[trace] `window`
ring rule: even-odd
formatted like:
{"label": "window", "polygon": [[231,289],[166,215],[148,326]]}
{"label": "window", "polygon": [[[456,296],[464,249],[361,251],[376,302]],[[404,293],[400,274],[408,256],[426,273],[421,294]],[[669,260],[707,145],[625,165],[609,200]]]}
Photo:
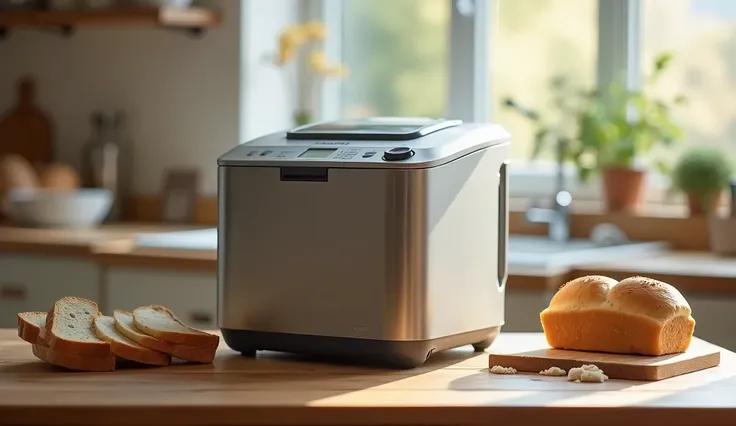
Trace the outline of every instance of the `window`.
{"label": "window", "polygon": [[[489,69],[491,77],[491,120],[502,124],[513,135],[512,156],[518,159],[524,159],[530,156],[535,127],[517,112],[503,106],[504,99],[511,97],[521,106],[536,110],[547,119],[558,119],[555,115],[556,109],[551,95],[550,86],[552,79],[561,76],[586,87],[592,87],[596,80],[597,50],[597,0],[497,0],[497,7],[491,31],[492,35],[491,62]],[[541,153],[539,159],[554,160],[554,153],[551,149]]]}
{"label": "window", "polygon": [[648,65],[657,53],[667,50],[675,53],[673,65],[658,87],[661,95],[682,92],[689,98],[689,105],[673,114],[686,132],[685,140],[675,149],[667,152],[667,160],[674,160],[689,147],[697,145],[716,145],[729,151],[736,161],[736,2],[728,0],[644,0],[642,5],[643,27],[643,39],[641,47],[642,65]]}
{"label": "window", "polygon": [[447,102],[448,70],[448,50],[450,15],[450,0],[347,0],[342,2],[343,16],[342,59],[351,70],[350,78],[343,82],[342,99],[342,114],[349,117],[376,115],[412,116],[444,116]]}
{"label": "window", "polygon": [[[512,133],[512,197],[550,197],[556,187],[551,175],[556,172],[553,148],[542,152],[537,161],[529,162],[535,130],[534,124],[503,104],[511,96],[520,106],[531,108],[553,121],[557,112],[551,89],[551,80],[561,75],[579,86],[603,86],[622,74],[634,88],[641,81],[641,67],[649,66],[654,56],[667,49],[675,52],[675,62],[658,87],[662,94],[685,90],[692,103],[674,115],[686,132],[686,140],[677,149],[652,153],[672,164],[685,149],[696,144],[717,144],[730,150],[736,159],[736,86],[736,2],[728,0],[320,0],[332,8],[342,35],[340,52],[352,71],[352,76],[342,84],[340,95],[325,100],[340,107],[329,109],[345,116],[386,115],[442,115],[467,121],[481,119],[500,123]],[[566,167],[567,188],[576,200],[600,198],[600,186],[595,179],[584,185],[577,182],[573,167]],[[647,198],[662,202],[669,183],[666,178],[654,172],[647,177]]]}

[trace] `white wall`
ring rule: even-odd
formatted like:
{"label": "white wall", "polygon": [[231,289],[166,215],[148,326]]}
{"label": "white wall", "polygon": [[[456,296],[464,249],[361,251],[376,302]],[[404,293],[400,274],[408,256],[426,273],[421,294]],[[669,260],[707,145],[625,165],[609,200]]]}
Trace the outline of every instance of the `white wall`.
{"label": "white wall", "polygon": [[[289,108],[278,95],[283,85],[277,86],[276,71],[257,62],[257,57],[276,44],[276,35],[281,27],[297,16],[296,0],[211,0],[198,3],[222,10],[224,24],[209,31],[199,40],[182,33],[160,29],[125,29],[81,30],[68,40],[52,34],[29,30],[13,32],[9,38],[0,42],[0,110],[4,110],[14,103],[14,85],[19,76],[30,73],[37,78],[40,103],[51,116],[56,127],[55,146],[58,160],[79,166],[81,146],[90,136],[89,114],[97,107],[114,107],[123,109],[128,116],[127,131],[134,147],[133,193],[150,194],[160,192],[165,169],[174,166],[198,166],[202,174],[201,192],[208,195],[216,192],[216,157],[241,141],[241,135],[250,137],[289,126]],[[247,120],[241,129],[240,118]]]}
{"label": "white wall", "polygon": [[241,49],[242,64],[241,109],[241,143],[260,135],[287,128],[292,125],[292,112],[295,106],[294,94],[283,74],[277,69],[265,62],[277,47],[277,37],[282,28],[300,19],[300,0],[242,0],[242,17],[243,35]]}

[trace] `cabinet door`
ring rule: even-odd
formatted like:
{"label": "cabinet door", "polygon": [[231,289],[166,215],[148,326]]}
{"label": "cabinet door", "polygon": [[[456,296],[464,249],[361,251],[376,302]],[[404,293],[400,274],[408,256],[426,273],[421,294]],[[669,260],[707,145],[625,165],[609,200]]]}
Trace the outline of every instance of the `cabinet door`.
{"label": "cabinet door", "polygon": [[736,335],[733,331],[736,324],[736,316],[734,316],[734,309],[736,306],[736,298],[726,295],[720,296],[693,293],[684,295],[691,307],[692,311],[692,315],[696,322],[694,334],[697,337],[732,351],[736,350]]}
{"label": "cabinet door", "polygon": [[107,306],[109,310],[116,309],[132,310],[140,306],[155,304],[163,305],[170,309],[183,321],[194,327],[204,329],[214,329],[217,325],[216,315],[217,303],[216,274],[182,272],[167,270],[153,270],[115,267],[108,269],[106,276]]}
{"label": "cabinet door", "polygon": [[548,306],[552,294],[540,291],[528,291],[510,290],[507,286],[506,290],[505,307],[505,323],[501,331],[510,332],[541,332],[543,331],[539,317],[539,313]]}
{"label": "cabinet door", "polygon": [[0,328],[15,328],[17,324],[17,313],[25,311],[49,311],[56,300],[66,296],[82,297],[97,301],[99,297],[99,269],[93,262],[83,259],[19,255],[0,255]]}

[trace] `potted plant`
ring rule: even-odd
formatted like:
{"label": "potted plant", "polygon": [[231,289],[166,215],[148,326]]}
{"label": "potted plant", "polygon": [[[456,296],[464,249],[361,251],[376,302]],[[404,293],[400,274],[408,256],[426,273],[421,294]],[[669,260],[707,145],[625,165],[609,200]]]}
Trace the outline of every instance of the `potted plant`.
{"label": "potted plant", "polygon": [[[659,145],[670,146],[682,138],[682,131],[670,117],[671,106],[683,104],[686,100],[684,96],[678,94],[669,100],[663,100],[644,92],[655,84],[671,63],[672,54],[664,53],[655,58],[652,74],[646,78],[646,84],[642,90],[628,90],[623,82],[617,81],[600,90],[585,90],[573,85],[563,77],[552,78],[551,85],[556,120],[551,120],[537,111],[523,108],[512,98],[504,99],[504,105],[515,110],[535,123],[536,127],[531,156],[532,160],[551,143],[556,144],[558,162],[572,162],[577,169],[579,181],[585,182],[597,174],[601,175],[605,202],[607,210],[617,212],[636,212],[640,203],[644,179],[644,171],[637,167],[637,162]],[[656,161],[655,166],[664,172],[667,167],[662,161]]]}
{"label": "potted plant", "polygon": [[733,169],[732,165],[728,159],[728,155],[720,149],[707,147],[698,147],[689,150],[681,156],[673,169],[671,176],[673,189],[682,192],[686,196],[690,214],[694,216],[706,215],[716,210],[722,191],[729,187]]}
{"label": "potted plant", "polygon": [[[580,178],[584,181],[594,173],[601,172],[604,197],[608,211],[634,213],[638,211],[642,193],[645,171],[635,164],[659,145],[670,146],[682,138],[682,129],[669,117],[672,106],[684,104],[685,96],[677,94],[668,100],[660,99],[647,93],[671,64],[672,54],[664,53],[655,58],[652,74],[647,77],[645,84],[641,90],[628,90],[622,82],[616,81],[604,90],[591,93],[588,102],[583,105],[578,114],[578,136],[570,148],[570,155],[580,171]],[[655,161],[654,165],[661,171],[665,172],[667,167],[662,161]]]}
{"label": "potted plant", "polygon": [[293,121],[296,126],[307,124],[313,121],[315,104],[322,82],[327,78],[344,78],[349,74],[346,66],[340,63],[328,61],[325,53],[321,46],[327,35],[326,27],[320,22],[307,22],[288,26],[279,34],[278,53],[269,58],[269,62],[277,67],[284,73],[289,89],[294,91],[296,109],[293,114]]}

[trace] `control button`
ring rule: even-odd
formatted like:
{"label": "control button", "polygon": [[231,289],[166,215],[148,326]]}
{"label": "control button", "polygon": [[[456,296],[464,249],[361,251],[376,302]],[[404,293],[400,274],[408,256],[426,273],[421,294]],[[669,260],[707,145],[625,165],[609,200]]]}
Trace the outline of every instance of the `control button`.
{"label": "control button", "polygon": [[258,152],[259,151],[252,151],[248,152],[247,156],[252,156]]}
{"label": "control button", "polygon": [[267,150],[263,152],[259,155],[261,156],[265,156],[272,153],[274,151],[268,150]]}
{"label": "control button", "polygon": [[383,159],[386,161],[400,161],[408,159],[412,157],[415,153],[411,148],[407,147],[398,147],[390,149],[384,152]]}
{"label": "control button", "polygon": [[377,153],[375,152],[368,152],[364,153],[362,157],[365,158],[369,158],[375,155]]}

